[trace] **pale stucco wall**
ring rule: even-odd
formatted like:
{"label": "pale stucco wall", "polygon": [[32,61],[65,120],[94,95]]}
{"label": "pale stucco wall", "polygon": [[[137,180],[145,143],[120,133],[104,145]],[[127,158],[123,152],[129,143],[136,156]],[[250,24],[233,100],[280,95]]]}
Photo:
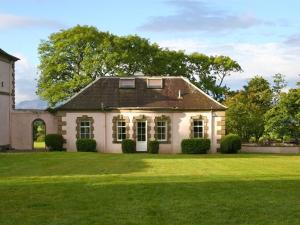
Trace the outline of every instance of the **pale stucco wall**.
{"label": "pale stucco wall", "polygon": [[[6,146],[10,145],[10,114],[12,103],[12,99],[10,95],[11,94],[12,86],[12,63],[9,62],[4,59],[0,58],[0,125],[0,147],[2,146]],[[3,83],[3,88],[2,85],[2,81]]]}
{"label": "pale stucco wall", "polygon": [[57,133],[57,119],[54,115],[49,113],[49,112],[44,111],[32,110],[14,110],[16,111],[12,111],[12,128],[11,132],[12,144],[12,148],[18,150],[31,150],[33,146],[32,127],[32,122],[37,119],[41,119],[45,122],[46,126],[46,134],[53,133]]}
{"label": "pale stucco wall", "polygon": [[225,112],[214,112],[209,111],[203,112],[165,112],[157,113],[159,112],[133,111],[126,111],[122,112],[109,112],[105,113],[101,112],[66,112],[62,117],[62,129],[64,138],[67,140],[65,148],[66,147],[68,151],[76,151],[76,136],[77,132],[76,127],[76,118],[84,116],[92,117],[94,121],[94,138],[97,143],[97,150],[101,152],[117,153],[121,153],[121,144],[117,143],[113,143],[113,137],[112,121],[114,116],[122,115],[128,117],[130,121],[129,125],[130,129],[129,132],[130,138],[132,138],[133,132],[133,118],[142,115],[151,118],[150,128],[151,126],[150,135],[150,140],[154,140],[154,119],[155,117],[164,115],[170,117],[171,121],[171,144],[160,144],[160,153],[181,153],[181,141],[186,138],[190,138],[190,133],[191,117],[198,116],[200,115],[207,118],[207,124],[208,128],[207,132],[208,138],[212,140],[212,144],[210,152],[214,154],[219,146],[218,141],[222,136],[220,131],[224,126],[216,125],[225,119]]}
{"label": "pale stucco wall", "polygon": [[9,114],[10,110],[9,111],[10,106],[10,102],[9,100],[10,96],[4,95],[0,95],[0,125],[0,146],[8,145],[10,144],[9,135],[9,129],[10,123],[9,125],[10,118]]}

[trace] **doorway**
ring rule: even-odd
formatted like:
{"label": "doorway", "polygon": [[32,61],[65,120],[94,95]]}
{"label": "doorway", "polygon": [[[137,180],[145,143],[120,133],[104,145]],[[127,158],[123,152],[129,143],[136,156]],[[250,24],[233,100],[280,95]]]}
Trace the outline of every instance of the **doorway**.
{"label": "doorway", "polygon": [[146,152],[147,150],[147,121],[137,121],[136,126],[137,133],[136,140],[136,151],[139,152]]}
{"label": "doorway", "polygon": [[45,122],[41,119],[37,119],[32,122],[32,129],[33,145],[33,149],[37,150],[41,150],[45,149],[46,146],[45,145],[46,127],[46,126]]}

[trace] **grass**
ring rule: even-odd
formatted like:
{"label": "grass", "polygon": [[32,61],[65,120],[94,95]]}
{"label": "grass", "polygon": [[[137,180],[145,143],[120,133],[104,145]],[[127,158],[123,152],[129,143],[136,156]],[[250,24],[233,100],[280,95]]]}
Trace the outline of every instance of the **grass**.
{"label": "grass", "polygon": [[35,141],[34,144],[34,149],[45,149],[45,142],[39,142]]}
{"label": "grass", "polygon": [[23,225],[57,224],[61,225],[70,224],[103,224],[107,225],[144,224],[154,225],[159,224],[203,224],[207,225],[222,224],[256,224],[266,225],[299,224],[300,218],[300,155],[241,154],[235,155],[168,155],[122,154],[75,153],[56,153],[5,153],[0,155],[0,223],[7,225],[14,224]]}

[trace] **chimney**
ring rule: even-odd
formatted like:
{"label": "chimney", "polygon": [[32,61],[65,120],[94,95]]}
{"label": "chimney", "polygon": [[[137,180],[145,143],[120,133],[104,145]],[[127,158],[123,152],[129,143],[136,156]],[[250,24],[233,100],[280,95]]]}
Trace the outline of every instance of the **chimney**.
{"label": "chimney", "polygon": [[178,91],[178,99],[183,99],[180,88]]}

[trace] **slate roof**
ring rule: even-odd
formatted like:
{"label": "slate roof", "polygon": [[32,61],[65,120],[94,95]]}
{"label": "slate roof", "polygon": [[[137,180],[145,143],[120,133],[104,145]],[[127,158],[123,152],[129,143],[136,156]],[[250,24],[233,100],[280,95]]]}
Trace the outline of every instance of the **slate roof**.
{"label": "slate roof", "polygon": [[16,57],[9,54],[0,48],[0,55],[1,55],[10,60],[14,61],[18,61],[20,59]]}
{"label": "slate roof", "polygon": [[[135,77],[135,88],[127,89],[119,88],[119,77],[102,77],[92,83],[71,98],[66,102],[57,108],[59,110],[101,110],[124,109],[148,109],[152,110],[161,109],[184,110],[225,110],[226,107],[214,100],[191,83],[186,78],[180,77],[162,77],[163,81],[163,88],[159,89],[153,89],[147,88],[147,79],[150,77]],[[180,89],[182,99],[178,98],[178,93]]]}

